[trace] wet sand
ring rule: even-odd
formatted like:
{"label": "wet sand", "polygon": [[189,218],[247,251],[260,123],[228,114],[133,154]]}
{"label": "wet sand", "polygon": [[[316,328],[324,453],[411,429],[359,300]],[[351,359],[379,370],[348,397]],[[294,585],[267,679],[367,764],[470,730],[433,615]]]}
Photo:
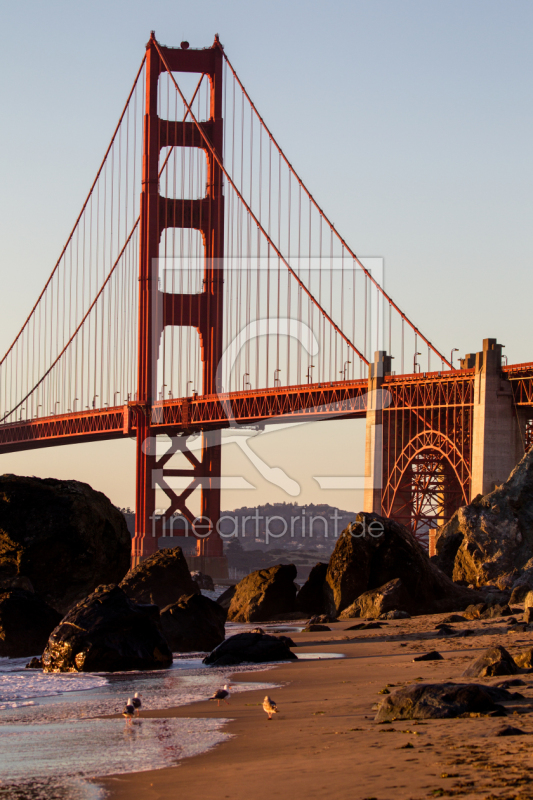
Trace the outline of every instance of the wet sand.
{"label": "wet sand", "polygon": [[[233,695],[229,706],[206,702],[155,712],[143,711],[144,716],[228,718],[225,730],[234,737],[205,754],[184,760],[178,767],[99,779],[112,800],[187,800],[229,798],[233,800],[266,800],[270,798],[315,798],[396,800],[446,796],[490,798],[533,798],[530,770],[533,765],[533,740],[526,736],[496,737],[497,730],[511,724],[533,735],[533,674],[520,674],[526,685],[517,688],[527,699],[508,708],[508,718],[476,717],[425,722],[401,721],[390,724],[375,724],[373,707],[383,696],[378,693],[390,683],[398,686],[418,681],[460,681],[465,666],[491,644],[502,644],[512,653],[533,645],[533,633],[508,634],[505,618],[452,625],[455,630],[472,630],[475,635],[457,638],[440,635],[435,626],[446,614],[386,622],[381,630],[346,631],[358,619],[331,625],[331,632],[293,634],[296,653],[325,652],[343,653],[344,659],[301,662],[275,666],[260,677],[282,685],[270,693],[281,711],[269,722],[262,708],[264,690]],[[435,648],[445,657],[443,661],[413,662],[414,657]],[[257,674],[240,673],[234,680],[257,680]],[[503,678],[490,678],[479,682],[498,683]]]}

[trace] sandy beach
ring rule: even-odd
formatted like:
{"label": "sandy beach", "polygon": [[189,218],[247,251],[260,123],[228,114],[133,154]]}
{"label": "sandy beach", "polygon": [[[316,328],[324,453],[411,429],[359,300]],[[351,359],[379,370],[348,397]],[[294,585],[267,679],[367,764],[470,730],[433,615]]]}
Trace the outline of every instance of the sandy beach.
{"label": "sandy beach", "polygon": [[[305,661],[274,666],[260,676],[281,686],[270,692],[281,711],[269,722],[261,706],[265,690],[234,694],[228,707],[205,702],[157,712],[143,711],[144,716],[227,718],[225,729],[233,738],[205,753],[185,760],[175,768],[108,777],[97,782],[105,787],[111,800],[166,800],[172,798],[221,798],[265,800],[272,797],[305,798],[325,797],[389,800],[459,795],[480,798],[533,798],[529,783],[532,761],[530,739],[522,736],[500,737],[496,735],[505,725],[513,725],[533,735],[533,675],[518,675],[526,684],[517,688],[527,699],[507,708],[508,718],[474,717],[423,722],[401,720],[392,724],[375,724],[373,706],[382,699],[381,690],[418,681],[459,681],[467,664],[491,644],[503,644],[512,654],[533,644],[531,633],[507,633],[507,619],[466,622],[453,627],[458,631],[473,631],[465,637],[442,636],[434,627],[445,614],[386,622],[380,630],[346,631],[358,619],[332,624],[330,632],[293,634],[297,653],[340,653],[344,659]],[[414,663],[413,657],[437,649],[445,660]],[[257,673],[240,673],[234,681],[258,679]],[[504,679],[493,678],[480,681],[495,684]]]}

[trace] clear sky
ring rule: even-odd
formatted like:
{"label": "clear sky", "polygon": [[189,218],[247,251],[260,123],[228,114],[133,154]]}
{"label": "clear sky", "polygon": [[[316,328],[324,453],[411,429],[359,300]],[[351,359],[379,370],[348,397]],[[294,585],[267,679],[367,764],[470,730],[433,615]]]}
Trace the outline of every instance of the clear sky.
{"label": "clear sky", "polygon": [[[457,346],[462,353],[480,350],[482,339],[491,336],[504,343],[510,363],[533,360],[530,326],[532,289],[533,136],[532,65],[533,4],[520,0],[389,0],[230,2],[124,1],[82,3],[29,1],[2,5],[0,164],[0,350],[4,351],[31,307],[62,247],[93,178],[139,64],[151,29],[162,43],[176,46],[184,38],[194,47],[210,46],[216,32],[260,111],[299,173],[348,242],[360,255],[385,257],[388,292],[445,354]],[[259,490],[225,495],[225,507],[275,500],[317,501],[317,488],[312,476],[338,467],[340,474],[360,474],[362,463],[362,424],[334,422],[300,431],[278,431],[253,444],[272,466],[280,466],[302,484],[302,494],[295,499],[260,479],[235,445],[227,446],[226,474],[246,474]],[[133,503],[133,443],[120,442],[62,448],[0,458],[0,471],[85,479],[122,505]],[[358,492],[321,492],[320,498],[355,511],[361,504]]]}

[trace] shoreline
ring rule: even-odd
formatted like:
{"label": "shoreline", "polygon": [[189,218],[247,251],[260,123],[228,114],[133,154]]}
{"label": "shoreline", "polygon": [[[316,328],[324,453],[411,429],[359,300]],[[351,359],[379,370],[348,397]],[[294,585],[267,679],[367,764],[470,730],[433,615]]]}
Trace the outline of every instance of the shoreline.
{"label": "shoreline", "polygon": [[[388,725],[376,725],[372,706],[381,699],[380,691],[385,685],[452,680],[458,682],[467,663],[492,644],[502,644],[514,651],[533,645],[532,634],[506,635],[505,619],[461,624],[460,629],[473,629],[477,634],[463,638],[438,637],[435,626],[445,615],[441,614],[387,622],[380,630],[346,631],[355,620],[331,624],[331,632],[292,634],[298,652],[337,652],[345,658],[266,665],[271,681],[282,686],[271,693],[280,711],[270,722],[261,707],[265,689],[232,695],[231,705],[218,708],[208,700],[155,712],[145,711],[143,716],[226,719],[223,730],[233,737],[170,768],[93,779],[110,800],[194,800],[198,797],[264,800],[274,797],[309,798],[325,797],[387,800],[456,794],[482,799],[495,790],[503,799],[517,794],[499,794],[521,767],[528,774],[527,737],[496,738],[495,733],[506,724],[514,724],[533,735],[533,720],[529,715],[507,718],[464,718],[423,722],[404,720]],[[413,662],[413,656],[436,649],[444,655],[443,661]],[[239,672],[231,682],[252,681],[257,672]],[[519,689],[533,702],[533,681],[522,675],[528,685]],[[498,682],[493,678],[479,682]]]}

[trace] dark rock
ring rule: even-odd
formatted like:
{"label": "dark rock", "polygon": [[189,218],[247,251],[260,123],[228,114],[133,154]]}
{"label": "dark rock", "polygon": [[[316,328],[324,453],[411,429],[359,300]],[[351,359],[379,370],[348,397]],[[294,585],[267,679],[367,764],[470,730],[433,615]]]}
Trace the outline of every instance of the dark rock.
{"label": "dark rock", "polygon": [[64,618],[51,634],[43,654],[44,672],[87,672],[102,671],[107,672],[162,669],[172,665],[172,655],[154,619],[158,610],[133,603],[117,585],[99,586],[96,591],[75,606]]}
{"label": "dark rock", "polygon": [[520,583],[513,588],[509,601],[509,605],[515,605],[520,604],[524,602],[527,596],[532,590],[533,581],[528,580],[528,582]]}
{"label": "dark rock", "polygon": [[487,603],[478,603],[469,605],[465,610],[464,615],[465,619],[470,621],[477,619],[481,619],[482,615],[488,608]]}
{"label": "dark rock", "polygon": [[38,657],[33,657],[28,664],[27,663],[25,669],[42,669],[43,665],[42,658]]}
{"label": "dark rock", "polygon": [[235,593],[236,587],[235,585],[229,587],[217,598],[216,602],[223,608],[228,611],[233,597]]}
{"label": "dark rock", "polygon": [[294,583],[297,573],[296,566],[292,565],[279,565],[253,572],[241,580],[235,588],[235,593],[232,599],[228,613],[228,620],[244,622],[265,621],[279,619],[285,614],[296,611],[295,607],[296,591]]}
{"label": "dark rock", "polygon": [[30,581],[33,588],[47,603],[63,614],[73,605],[95,589],[99,584],[120,581],[128,570],[131,551],[131,540],[124,517],[111,503],[105,495],[80,482],[2,475],[0,480],[0,571],[4,574],[11,572],[11,577],[22,576]]}
{"label": "dark rock", "polygon": [[518,668],[525,669],[533,669],[533,648],[530,647],[514,655],[513,659]]}
{"label": "dark rock", "polygon": [[495,687],[473,684],[456,684],[452,683],[432,684],[420,683],[400,688],[384,698],[380,704],[375,718],[375,722],[388,722],[398,719],[429,719],[452,718],[473,713],[495,715],[505,715],[505,709],[496,703],[513,699],[513,695],[506,690]]}
{"label": "dark rock", "polygon": [[[456,585],[436,567],[432,564],[426,552],[408,530],[394,520],[367,513],[360,512],[352,525],[348,526],[340,537],[331,556],[326,577],[326,594],[329,612],[337,614],[350,606],[365,593],[380,589],[396,579],[401,580],[401,585],[395,584],[395,591],[401,592],[402,604],[395,607],[410,614],[423,614],[452,611],[483,598],[472,591]],[[372,598],[368,597],[367,603],[373,605]]]}
{"label": "dark rock", "polygon": [[495,604],[480,603],[476,604],[472,604],[465,609],[464,616],[467,620],[486,619],[491,619],[503,616],[508,616],[512,614],[510,607],[506,604],[495,603]]}
{"label": "dark rock", "polygon": [[203,660],[205,664],[213,666],[230,666],[245,663],[264,663],[280,661],[293,660],[297,658],[283,641],[278,637],[265,634],[241,633],[228,638]]}
{"label": "dark rock", "polygon": [[266,634],[265,630],[260,627],[256,627],[249,632],[254,633]]}
{"label": "dark rock", "polygon": [[200,593],[199,587],[193,580],[184,556],[180,547],[174,547],[160,550],[139,563],[136,567],[129,571],[121,582],[120,587],[130,599],[137,603],[151,603],[156,605],[161,609],[179,601],[182,597]]}
{"label": "dark rock", "polygon": [[523,620],[524,623],[528,625],[532,623],[533,623],[533,607],[529,606],[525,609]]}
{"label": "dark rock", "polygon": [[436,538],[436,558],[438,565],[447,575],[455,580],[464,580],[478,588],[491,583],[502,589],[510,589],[516,585],[521,576],[531,569],[530,561],[533,557],[533,449],[530,449],[512,472],[505,483],[484,497],[480,495],[469,504],[458,509],[447,524],[438,531]]}
{"label": "dark rock", "polygon": [[376,619],[387,612],[400,609],[410,603],[410,599],[400,579],[395,579],[382,586],[373,590],[367,591],[360,595],[353,603],[342,611],[339,615],[339,619],[347,619],[357,617],[363,617],[372,619]]}
{"label": "dark rock", "polygon": [[528,628],[529,626],[525,623],[516,623],[518,624],[510,625],[506,632],[509,634],[516,634],[525,632]]}
{"label": "dark rock", "polygon": [[219,604],[202,595],[194,594],[187,597],[182,597],[179,601],[164,608],[161,612],[161,629],[169,647],[174,652],[211,651],[225,639],[225,630],[226,612]]}
{"label": "dark rock", "polygon": [[327,614],[317,615],[313,616],[309,619],[308,624],[327,624],[332,623],[337,621],[337,617]]}
{"label": "dark rock", "polygon": [[[522,679],[514,678],[515,679],[510,679],[499,682],[495,685],[500,688],[507,689],[510,687],[519,686],[523,686],[527,684]],[[515,695],[516,697],[516,692]]]}
{"label": "dark rock", "polygon": [[199,571],[194,571],[190,573],[193,580],[197,585],[200,590],[213,591],[215,588],[213,580],[210,576],[203,573]]}
{"label": "dark rock", "polygon": [[495,604],[490,606],[482,615],[481,619],[490,619],[503,616],[510,616],[512,613],[511,609],[508,604]]}
{"label": "dark rock", "polygon": [[480,678],[501,675],[509,675],[518,673],[518,668],[514,660],[507,650],[501,646],[497,645],[488,649],[472,662],[463,673],[463,677],[475,677]]}
{"label": "dark rock", "polygon": [[16,565],[12,562],[7,562],[0,565],[0,592],[12,589],[22,589],[29,592],[35,592],[32,582],[26,576],[18,574]]}
{"label": "dark rock", "polygon": [[327,610],[325,592],[325,581],[328,568],[328,564],[318,562],[311,570],[308,578],[298,593],[296,600],[296,608],[306,614],[322,614]]}
{"label": "dark rock", "polygon": [[509,626],[517,624],[518,622],[517,618],[515,616],[507,617],[506,624],[509,625]]}
{"label": "dark rock", "polygon": [[411,615],[407,612],[399,609],[396,609],[380,614],[379,619],[383,620],[411,619]]}
{"label": "dark rock", "polygon": [[283,635],[277,635],[276,639],[277,638],[282,642],[288,647],[294,647],[296,646],[294,642],[290,637]]}
{"label": "dark rock", "polygon": [[439,653],[434,650],[414,658],[413,659],[414,662],[422,661],[426,661],[443,660],[443,656]]}
{"label": "dark rock", "polygon": [[318,624],[309,624],[304,628],[303,627],[302,632],[312,632],[327,631],[331,631],[331,628],[329,626]]}
{"label": "dark rock", "polygon": [[7,657],[16,658],[35,655],[42,652],[51,633],[61,620],[61,615],[38,595],[23,589],[12,589],[0,592],[0,657]]}
{"label": "dark rock", "polygon": [[462,615],[456,614],[452,614],[442,619],[442,623],[450,624],[463,622],[467,621],[466,617]]}
{"label": "dark rock", "polygon": [[511,726],[506,726],[499,729],[494,735],[498,737],[509,736],[522,735],[526,735],[529,733],[518,728]]}

